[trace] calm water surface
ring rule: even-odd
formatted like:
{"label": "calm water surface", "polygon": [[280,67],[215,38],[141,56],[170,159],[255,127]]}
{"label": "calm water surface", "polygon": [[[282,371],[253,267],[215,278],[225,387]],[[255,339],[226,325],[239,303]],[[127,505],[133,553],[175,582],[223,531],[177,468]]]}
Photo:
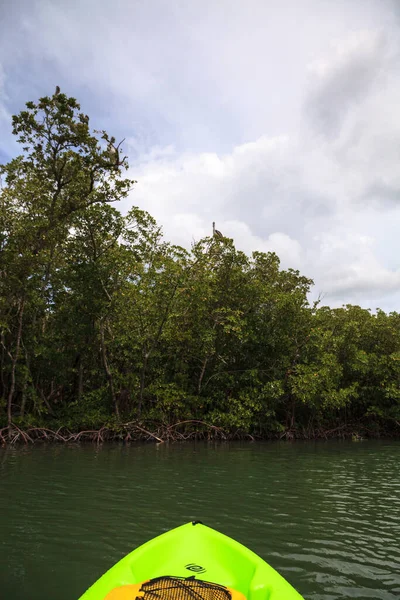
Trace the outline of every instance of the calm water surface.
{"label": "calm water surface", "polygon": [[0,598],[7,600],[76,600],[84,590],[108,568],[133,548],[159,533],[196,518],[245,544],[264,558],[310,600],[332,600],[350,598],[400,600],[400,442],[369,442],[355,443],[285,443],[210,445],[109,446],[9,448],[0,450]]}

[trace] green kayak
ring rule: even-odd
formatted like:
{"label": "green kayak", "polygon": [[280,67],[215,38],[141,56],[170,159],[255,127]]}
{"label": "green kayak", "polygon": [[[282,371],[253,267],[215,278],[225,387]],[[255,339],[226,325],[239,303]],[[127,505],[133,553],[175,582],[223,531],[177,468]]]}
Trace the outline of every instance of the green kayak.
{"label": "green kayak", "polygon": [[254,553],[239,543],[199,522],[192,522],[176,528],[153,539],[130,553],[108,571],[84,593],[80,600],[133,600],[137,599],[152,600],[302,600],[301,596],[281,575]]}

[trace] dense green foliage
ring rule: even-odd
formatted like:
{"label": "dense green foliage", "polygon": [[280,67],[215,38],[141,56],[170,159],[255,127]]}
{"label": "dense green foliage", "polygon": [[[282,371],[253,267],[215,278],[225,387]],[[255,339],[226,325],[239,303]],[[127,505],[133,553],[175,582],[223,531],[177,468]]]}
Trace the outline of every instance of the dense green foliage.
{"label": "dense green foliage", "polygon": [[85,429],[115,428],[128,421],[155,431],[186,421],[186,430],[215,426],[233,434],[310,436],[343,431],[375,434],[400,432],[400,314],[373,313],[354,305],[336,309],[309,304],[307,300],[312,282],[294,270],[281,270],[277,255],[255,252],[249,257],[236,249],[231,239],[216,237],[202,239],[188,251],[165,242],[160,229],[149,213],[134,207],[125,217],[110,204],[126,196],[135,182],[122,178],[127,159],[120,157],[120,146],[105,131],[92,131],[76,100],[62,94],[27,104],[26,109],[13,119],[13,130],[22,146],[22,154],[1,168],[0,213],[0,419],[4,427]]}

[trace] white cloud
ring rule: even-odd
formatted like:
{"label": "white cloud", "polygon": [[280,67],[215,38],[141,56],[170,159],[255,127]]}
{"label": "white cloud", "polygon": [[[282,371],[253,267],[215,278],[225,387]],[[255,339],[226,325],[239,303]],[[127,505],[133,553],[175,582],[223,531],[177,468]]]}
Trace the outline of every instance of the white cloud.
{"label": "white cloud", "polygon": [[317,236],[319,244],[319,253],[315,261],[316,266],[323,277],[324,285],[326,292],[336,298],[342,298],[347,293],[357,296],[364,293],[384,293],[394,291],[400,291],[400,269],[394,270],[389,270],[382,265],[374,254],[376,239],[350,231],[346,234],[342,231],[340,235],[334,233]]}
{"label": "white cloud", "polygon": [[8,104],[20,110],[26,100],[52,91],[56,83],[80,100],[93,122],[124,138],[132,164],[131,175],[139,181],[129,201],[148,210],[163,224],[166,237],[184,245],[211,233],[212,220],[245,251],[274,250],[281,258],[283,267],[294,267],[315,280],[315,289],[328,303],[358,302],[366,306],[395,307],[400,300],[399,262],[400,192],[400,61],[399,26],[392,1],[299,0],[222,0],[120,1],[112,5],[104,0],[71,0],[67,3],[20,0],[4,14],[0,34],[0,53],[7,77]]}
{"label": "white cloud", "polygon": [[308,112],[314,123],[323,133],[332,136],[339,135],[342,123],[348,114],[349,110],[361,103],[373,86],[384,85],[386,56],[388,52],[385,36],[381,32],[367,31],[354,32],[346,39],[339,40],[335,42],[333,57],[316,60],[309,66],[311,87],[307,104]]}
{"label": "white cloud", "polygon": [[3,150],[1,141],[3,141],[10,138],[11,122],[11,116],[7,108],[8,97],[6,91],[6,77],[4,69],[0,61],[0,164],[6,163],[8,158],[8,154]]}
{"label": "white cloud", "polygon": [[169,0],[121,0],[113,4],[104,0],[70,0],[66,3],[47,0],[17,0],[14,8],[4,12],[4,35],[0,36],[0,52],[7,56],[12,69],[29,61],[29,67],[25,69],[25,86],[42,94],[53,89],[56,83],[94,104],[101,106],[102,118],[124,129],[131,127],[145,143],[168,145],[172,139],[179,149],[228,151],[232,146],[256,139],[266,133],[270,136],[286,134],[297,127],[301,119],[301,101],[308,76],[307,65],[325,53],[329,40],[340,38],[350,29],[393,28],[391,12],[382,6],[386,0],[363,0],[362,6],[358,2],[319,0],[249,0],[245,2],[238,0]]}
{"label": "white cloud", "polygon": [[[331,136],[325,129],[323,138],[314,134],[315,122],[301,128],[297,134],[275,137],[263,136],[252,142],[237,145],[228,153],[175,153],[169,149],[169,154],[137,164],[133,170],[139,182],[131,200],[149,209],[165,226],[166,235],[188,246],[189,238],[209,234],[213,219],[224,234],[234,238],[238,246],[248,252],[252,250],[274,251],[280,256],[283,266],[297,268],[316,281],[315,293],[323,293],[326,302],[336,305],[343,302],[374,303],[389,309],[400,294],[400,268],[393,256],[398,243],[396,230],[392,228],[388,237],[388,224],[400,218],[400,153],[400,116],[392,112],[394,101],[400,91],[396,55],[376,32],[364,32],[346,37],[331,56],[318,63],[315,84],[305,102],[307,109],[317,98],[331,102],[332,109],[349,113],[335,121],[336,130]],[[385,75],[381,78],[369,73],[372,64]],[[362,73],[357,82],[348,83],[351,73]],[[363,74],[363,62],[370,65]],[[393,249],[388,253],[388,239]]]}
{"label": "white cloud", "polygon": [[7,96],[5,90],[5,73],[1,63],[0,64],[0,121],[10,121],[10,116],[6,108],[5,104],[7,100]]}

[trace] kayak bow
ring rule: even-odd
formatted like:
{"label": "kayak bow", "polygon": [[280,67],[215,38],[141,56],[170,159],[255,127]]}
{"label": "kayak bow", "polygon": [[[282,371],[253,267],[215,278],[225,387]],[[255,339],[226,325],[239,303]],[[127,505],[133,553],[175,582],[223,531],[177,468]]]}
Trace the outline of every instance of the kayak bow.
{"label": "kayak bow", "polygon": [[79,600],[134,600],[138,598],[146,600],[302,600],[301,596],[282,576],[256,554],[236,541],[198,522],[193,522],[178,527],[153,539],[134,550],[116,564],[86,591]]}

